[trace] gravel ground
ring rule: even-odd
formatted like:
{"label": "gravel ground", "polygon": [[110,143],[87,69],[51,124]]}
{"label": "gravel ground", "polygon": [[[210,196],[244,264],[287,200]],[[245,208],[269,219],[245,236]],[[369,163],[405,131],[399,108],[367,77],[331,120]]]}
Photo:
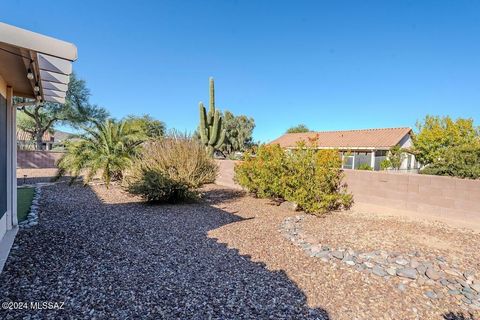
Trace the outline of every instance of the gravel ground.
{"label": "gravel ground", "polygon": [[[61,307],[56,310],[32,310],[31,306],[20,305],[22,310],[1,310],[1,319],[59,319],[63,318],[114,319],[242,319],[329,319],[328,314],[320,307],[309,307],[305,293],[283,271],[269,269],[260,261],[254,262],[250,258],[208,236],[213,231],[228,225],[242,224],[249,221],[251,211],[234,214],[221,209],[222,205],[238,201],[230,199],[233,194],[215,189],[206,190],[206,200],[201,203],[171,206],[153,206],[145,205],[115,188],[107,191],[103,186],[83,187],[59,184],[43,188],[40,204],[39,225],[19,232],[12,252],[0,277],[0,302],[51,302],[50,308]],[[246,234],[251,236],[253,229]]]}
{"label": "gravel ground", "polygon": [[453,228],[438,222],[416,221],[406,218],[378,216],[359,211],[355,212],[343,212],[334,214],[322,219],[311,215],[305,216],[302,226],[312,242],[328,243],[334,246],[345,246],[360,251],[384,250],[392,252],[409,252],[416,251],[423,255],[442,256],[452,263],[465,270],[471,269],[480,271],[480,233],[465,229]]}
{"label": "gravel ground", "polygon": [[[83,187],[60,184],[44,188],[40,212],[40,224],[18,234],[15,247],[0,278],[0,301],[48,301],[65,303],[62,310],[19,310],[4,312],[1,319],[36,318],[64,318],[241,319],[305,319],[477,319],[478,314],[468,314],[455,300],[432,300],[425,297],[423,289],[409,284],[404,291],[396,290],[400,280],[382,278],[362,273],[340,263],[324,263],[310,256],[283,236],[279,229],[285,219],[299,214],[271,205],[269,201],[242,196],[238,192],[214,186],[206,188],[204,202],[173,206],[147,206],[115,188],[107,191],[103,186]],[[418,247],[423,250],[440,250],[449,260],[454,254],[461,263],[475,265],[478,260],[474,245],[478,248],[477,235],[468,232],[431,224],[406,224],[395,218],[357,216],[357,214],[335,213],[322,219],[307,215],[302,225],[318,239],[355,246],[359,249],[381,246],[386,249],[405,250]],[[416,232],[424,240],[415,240]]]}

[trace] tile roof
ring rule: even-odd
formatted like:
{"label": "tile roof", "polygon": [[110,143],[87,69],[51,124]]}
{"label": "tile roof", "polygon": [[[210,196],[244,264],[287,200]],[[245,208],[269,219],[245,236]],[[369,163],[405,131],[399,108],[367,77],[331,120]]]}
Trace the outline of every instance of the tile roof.
{"label": "tile roof", "polygon": [[308,144],[312,139],[318,138],[317,143],[317,147],[322,148],[346,148],[383,148],[387,149],[396,145],[408,134],[412,131],[410,128],[381,128],[377,129],[354,130],[338,131],[328,131],[301,133],[294,133],[286,134],[269,143],[272,144],[278,144],[284,148],[290,148],[295,147],[298,142],[303,141]]}
{"label": "tile roof", "polygon": [[[24,131],[20,129],[17,129],[16,133],[18,142],[19,141],[34,141],[35,139],[32,134]],[[44,133],[42,139],[43,142],[53,142],[53,135],[47,131],[47,132]]]}

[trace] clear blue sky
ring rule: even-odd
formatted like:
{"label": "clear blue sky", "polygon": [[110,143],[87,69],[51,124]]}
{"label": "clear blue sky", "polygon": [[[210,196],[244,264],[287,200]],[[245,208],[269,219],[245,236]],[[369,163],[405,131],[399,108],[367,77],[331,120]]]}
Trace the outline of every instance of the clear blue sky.
{"label": "clear blue sky", "polygon": [[5,22],[75,43],[79,50],[79,58],[74,67],[79,76],[86,80],[92,93],[91,102],[104,106],[117,118],[130,114],[148,113],[166,122],[170,128],[192,131],[197,126],[198,102],[208,100],[208,76],[215,76],[217,104],[220,108],[254,117],[257,125],[254,135],[255,139],[265,141],[276,138],[292,125],[303,123],[316,130],[328,130],[381,127],[414,126],[416,120],[427,114],[450,115],[454,117],[473,117],[478,124],[480,117],[480,1],[332,1],[232,1],[226,0],[206,1],[43,1],[9,0],[1,4],[0,19]]}

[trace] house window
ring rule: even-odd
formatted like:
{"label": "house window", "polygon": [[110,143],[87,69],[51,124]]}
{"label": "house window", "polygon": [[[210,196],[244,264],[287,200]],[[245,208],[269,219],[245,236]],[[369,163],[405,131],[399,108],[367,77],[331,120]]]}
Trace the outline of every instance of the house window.
{"label": "house window", "polygon": [[353,169],[354,161],[354,156],[344,156],[343,160],[343,164],[342,168],[345,169]]}

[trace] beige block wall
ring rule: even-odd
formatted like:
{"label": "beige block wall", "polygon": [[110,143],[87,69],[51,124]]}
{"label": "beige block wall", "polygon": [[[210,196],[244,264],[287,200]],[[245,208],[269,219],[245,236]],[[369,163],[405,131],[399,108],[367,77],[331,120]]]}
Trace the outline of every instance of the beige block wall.
{"label": "beige block wall", "polygon": [[56,168],[56,165],[59,159],[63,156],[64,152],[42,151],[37,151],[17,150],[17,168],[21,169],[25,169]]}
{"label": "beige block wall", "polygon": [[[356,170],[345,170],[345,181],[348,185],[348,189],[353,195],[357,207],[370,208],[376,207],[377,211],[404,213],[412,217],[438,219],[449,222],[458,222],[463,225],[474,224],[480,226],[480,180],[471,180],[448,177],[413,174],[404,174]],[[220,172],[216,184],[239,189],[240,187],[233,182],[235,161],[225,160],[218,161]]]}
{"label": "beige block wall", "polygon": [[474,223],[480,223],[480,180],[461,179],[450,177],[408,174],[397,174],[356,170],[345,170],[345,179],[349,190],[354,196],[355,203],[376,205],[390,208],[415,212],[420,216],[439,218],[443,220],[468,220]]}

